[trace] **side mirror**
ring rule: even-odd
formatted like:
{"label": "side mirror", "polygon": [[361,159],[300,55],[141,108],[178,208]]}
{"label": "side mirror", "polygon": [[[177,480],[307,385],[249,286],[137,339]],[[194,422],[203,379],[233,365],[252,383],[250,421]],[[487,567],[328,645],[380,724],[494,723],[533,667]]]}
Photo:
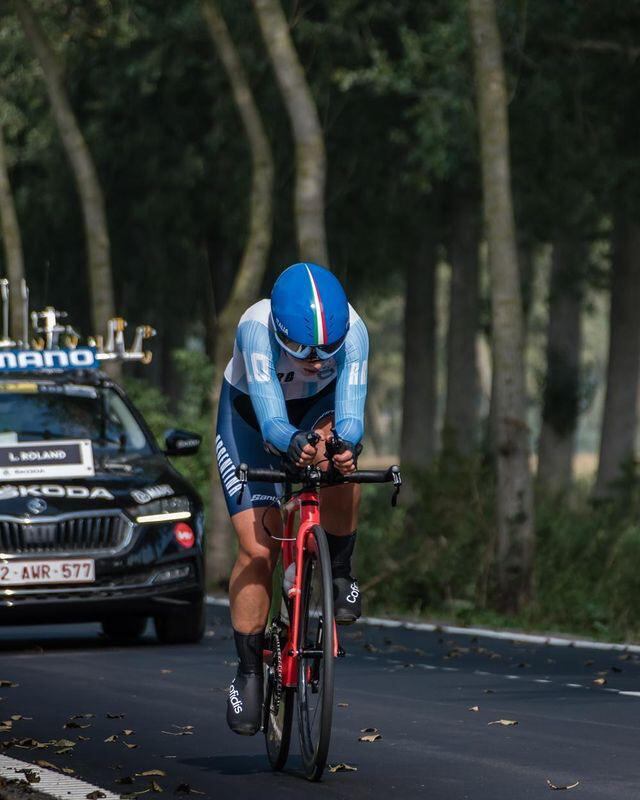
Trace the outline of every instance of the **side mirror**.
{"label": "side mirror", "polygon": [[198,452],[201,442],[201,437],[195,433],[179,429],[171,429],[165,433],[165,447],[164,454],[170,456],[178,456],[193,455]]}

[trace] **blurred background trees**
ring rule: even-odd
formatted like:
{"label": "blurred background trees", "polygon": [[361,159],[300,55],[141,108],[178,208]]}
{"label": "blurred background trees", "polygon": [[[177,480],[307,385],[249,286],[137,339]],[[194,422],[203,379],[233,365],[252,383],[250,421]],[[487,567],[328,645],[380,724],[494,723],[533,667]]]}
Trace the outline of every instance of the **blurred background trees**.
{"label": "blurred background trees", "polygon": [[[607,5],[579,0],[496,3],[504,68],[515,242],[508,252],[510,314],[521,314],[522,332],[504,337],[498,317],[507,286],[496,270],[489,226],[484,226],[479,113],[469,10],[478,0],[331,0],[256,0],[249,2],[186,0],[13,0],[0,11],[0,119],[6,143],[6,176],[1,172],[3,243],[2,274],[11,274],[8,198],[13,197],[33,304],[65,307],[83,332],[92,332],[109,308],[108,273],[116,312],[151,324],[159,330],[152,367],[135,371],[135,394],[159,425],[174,416],[211,434],[216,387],[230,351],[234,325],[244,306],[267,294],[276,273],[300,257],[328,258],[370,328],[372,344],[366,457],[384,462],[401,456],[411,474],[422,565],[416,585],[407,588],[412,608],[514,607],[518,588],[507,589],[507,604],[500,603],[500,575],[513,557],[514,575],[532,576],[533,598],[524,608],[542,608],[552,553],[579,552],[568,517],[573,508],[578,532],[591,510],[606,528],[597,558],[611,570],[634,546],[640,344],[638,236],[640,216],[639,77],[640,2]],[[507,556],[501,543],[495,467],[513,457],[505,425],[517,428],[518,470],[503,469],[513,504],[506,513],[512,532],[531,526],[537,549],[532,571],[526,563],[533,543]],[[379,594],[418,540],[395,541],[398,559],[375,547],[386,514],[366,506]],[[213,7],[235,49],[235,60],[224,56],[207,11]],[[208,460],[189,467],[205,496],[213,446],[209,437]],[[499,398],[520,382],[522,401],[513,414]],[[450,553],[451,579],[439,585],[429,567],[444,563]],[[103,221],[86,211],[96,185],[102,196]],[[498,340],[511,352],[502,369],[491,370]],[[526,450],[536,483],[535,516],[529,498]],[[83,168],[69,151],[69,133],[88,160]],[[552,503],[562,503],[562,525],[552,525]],[[94,189],[82,190],[78,171],[93,177]],[[255,268],[244,270],[253,247]],[[91,256],[94,235],[102,255]]]}

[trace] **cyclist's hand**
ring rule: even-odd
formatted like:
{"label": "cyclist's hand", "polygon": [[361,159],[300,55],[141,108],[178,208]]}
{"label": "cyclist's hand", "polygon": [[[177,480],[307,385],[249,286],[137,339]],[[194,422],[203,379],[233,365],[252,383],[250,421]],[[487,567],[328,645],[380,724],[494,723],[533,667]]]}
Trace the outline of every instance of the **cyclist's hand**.
{"label": "cyclist's hand", "polygon": [[346,475],[356,471],[356,465],[354,453],[348,449],[339,454],[334,455],[332,460],[335,467],[341,474]]}
{"label": "cyclist's hand", "polygon": [[299,467],[304,467],[313,463],[317,453],[317,447],[309,443],[307,439],[308,432],[302,431],[297,431],[291,438],[287,452],[288,458]]}

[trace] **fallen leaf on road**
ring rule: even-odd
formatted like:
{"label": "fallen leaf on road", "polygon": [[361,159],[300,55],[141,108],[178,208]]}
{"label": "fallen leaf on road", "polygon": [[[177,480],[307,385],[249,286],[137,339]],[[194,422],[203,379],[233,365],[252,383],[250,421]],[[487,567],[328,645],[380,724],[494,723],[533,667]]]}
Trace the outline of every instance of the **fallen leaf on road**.
{"label": "fallen leaf on road", "polygon": [[503,726],[514,726],[518,725],[518,721],[514,720],[502,719],[491,721],[492,722],[486,723],[489,725],[493,725],[497,724]]}
{"label": "fallen leaf on road", "polygon": [[150,786],[151,790],[156,793],[162,793],[163,791],[162,787],[155,781],[151,781]]}
{"label": "fallen leaf on road", "polygon": [[491,694],[495,693],[495,691],[491,689],[485,689],[484,692],[486,694]]}
{"label": "fallen leaf on road", "polygon": [[479,706],[476,705],[476,706],[469,707],[468,710],[474,712],[479,712]]}
{"label": "fallen leaf on road", "polygon": [[139,747],[139,745],[138,744],[125,742],[123,740],[123,745],[129,749],[135,749]]}
{"label": "fallen leaf on road", "polygon": [[69,775],[75,774],[75,770],[73,768],[67,767],[63,767],[62,770],[63,773]]}
{"label": "fallen leaf on road", "polygon": [[345,708],[349,707],[349,704],[347,703],[338,703],[338,707],[341,708]]}
{"label": "fallen leaf on road", "polygon": [[60,767],[52,763],[45,760],[36,760],[36,765],[47,769],[51,769],[56,771],[60,771]]}
{"label": "fallen leaf on road", "polygon": [[357,767],[351,765],[346,763],[340,763],[335,765],[328,765],[329,772],[334,773],[342,771],[357,771]]}
{"label": "fallen leaf on road", "polygon": [[91,713],[80,713],[82,714],[77,714],[73,715],[70,719],[74,720],[77,719],[86,719],[95,718],[95,714]]}
{"label": "fallen leaf on road", "polygon": [[362,736],[357,740],[363,742],[374,742],[382,739],[382,736],[376,728],[366,728],[361,730]]}
{"label": "fallen leaf on road", "polygon": [[90,737],[79,735],[78,738],[79,741],[90,741]]}
{"label": "fallen leaf on road", "polygon": [[10,719],[13,721],[28,720],[32,720],[32,718],[28,718],[21,715],[20,715],[14,714],[16,715],[12,715]]}
{"label": "fallen leaf on road", "polygon": [[166,777],[166,773],[162,770],[158,769],[151,769],[153,770],[142,771],[144,772],[135,773],[135,777]]}
{"label": "fallen leaf on road", "polygon": [[125,714],[123,713],[107,713],[106,716],[107,719],[117,719],[124,718]]}
{"label": "fallen leaf on road", "polygon": [[5,688],[16,688],[20,685],[10,680],[8,680],[0,679],[0,687]]}
{"label": "fallen leaf on road", "polygon": [[130,736],[136,733],[134,732],[136,731],[129,729],[125,729],[121,732],[123,736]]}
{"label": "fallen leaf on road", "polygon": [[76,742],[66,739],[61,739],[57,740],[52,740],[49,744],[56,747],[73,748],[76,744]]}
{"label": "fallen leaf on road", "polygon": [[55,751],[56,754],[65,754],[73,751],[71,747],[66,747]]}
{"label": "fallen leaf on road", "polygon": [[548,778],[547,780],[547,784],[550,789],[555,790],[567,790],[575,788],[579,785],[579,781],[574,782],[573,784],[567,785],[556,785],[552,783]]}
{"label": "fallen leaf on road", "polygon": [[24,774],[25,778],[30,784],[37,783],[41,781],[40,775],[35,771],[31,769],[16,769],[15,772]]}
{"label": "fallen leaf on road", "polygon": [[92,726],[89,724],[81,724],[73,720],[69,720],[63,727],[67,729],[86,729]]}
{"label": "fallen leaf on road", "polygon": [[604,677],[601,677],[594,679],[593,683],[599,686],[605,685],[607,682],[605,678]]}
{"label": "fallen leaf on road", "polygon": [[100,798],[104,798],[107,797],[105,793],[99,790],[94,790],[96,791],[91,792],[86,795],[86,798],[88,798],[88,800],[100,800]]}

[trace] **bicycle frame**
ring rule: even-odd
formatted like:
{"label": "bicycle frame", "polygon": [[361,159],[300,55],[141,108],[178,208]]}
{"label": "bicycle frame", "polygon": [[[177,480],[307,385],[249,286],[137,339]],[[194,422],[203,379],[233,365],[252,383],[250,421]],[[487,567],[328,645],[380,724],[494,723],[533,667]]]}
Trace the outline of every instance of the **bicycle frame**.
{"label": "bicycle frame", "polygon": [[[295,561],[296,567],[294,584],[289,591],[289,599],[293,601],[287,642],[282,651],[282,671],[283,687],[297,687],[297,660],[300,655],[298,645],[300,637],[302,590],[302,581],[306,554],[314,541],[308,534],[315,525],[320,525],[320,507],[318,490],[308,489],[287,501],[282,508],[285,518],[284,532],[282,546],[282,555],[284,571]],[[338,642],[336,620],[331,620],[334,627],[334,657],[338,656]],[[297,534],[293,535],[297,510],[299,514]]]}

